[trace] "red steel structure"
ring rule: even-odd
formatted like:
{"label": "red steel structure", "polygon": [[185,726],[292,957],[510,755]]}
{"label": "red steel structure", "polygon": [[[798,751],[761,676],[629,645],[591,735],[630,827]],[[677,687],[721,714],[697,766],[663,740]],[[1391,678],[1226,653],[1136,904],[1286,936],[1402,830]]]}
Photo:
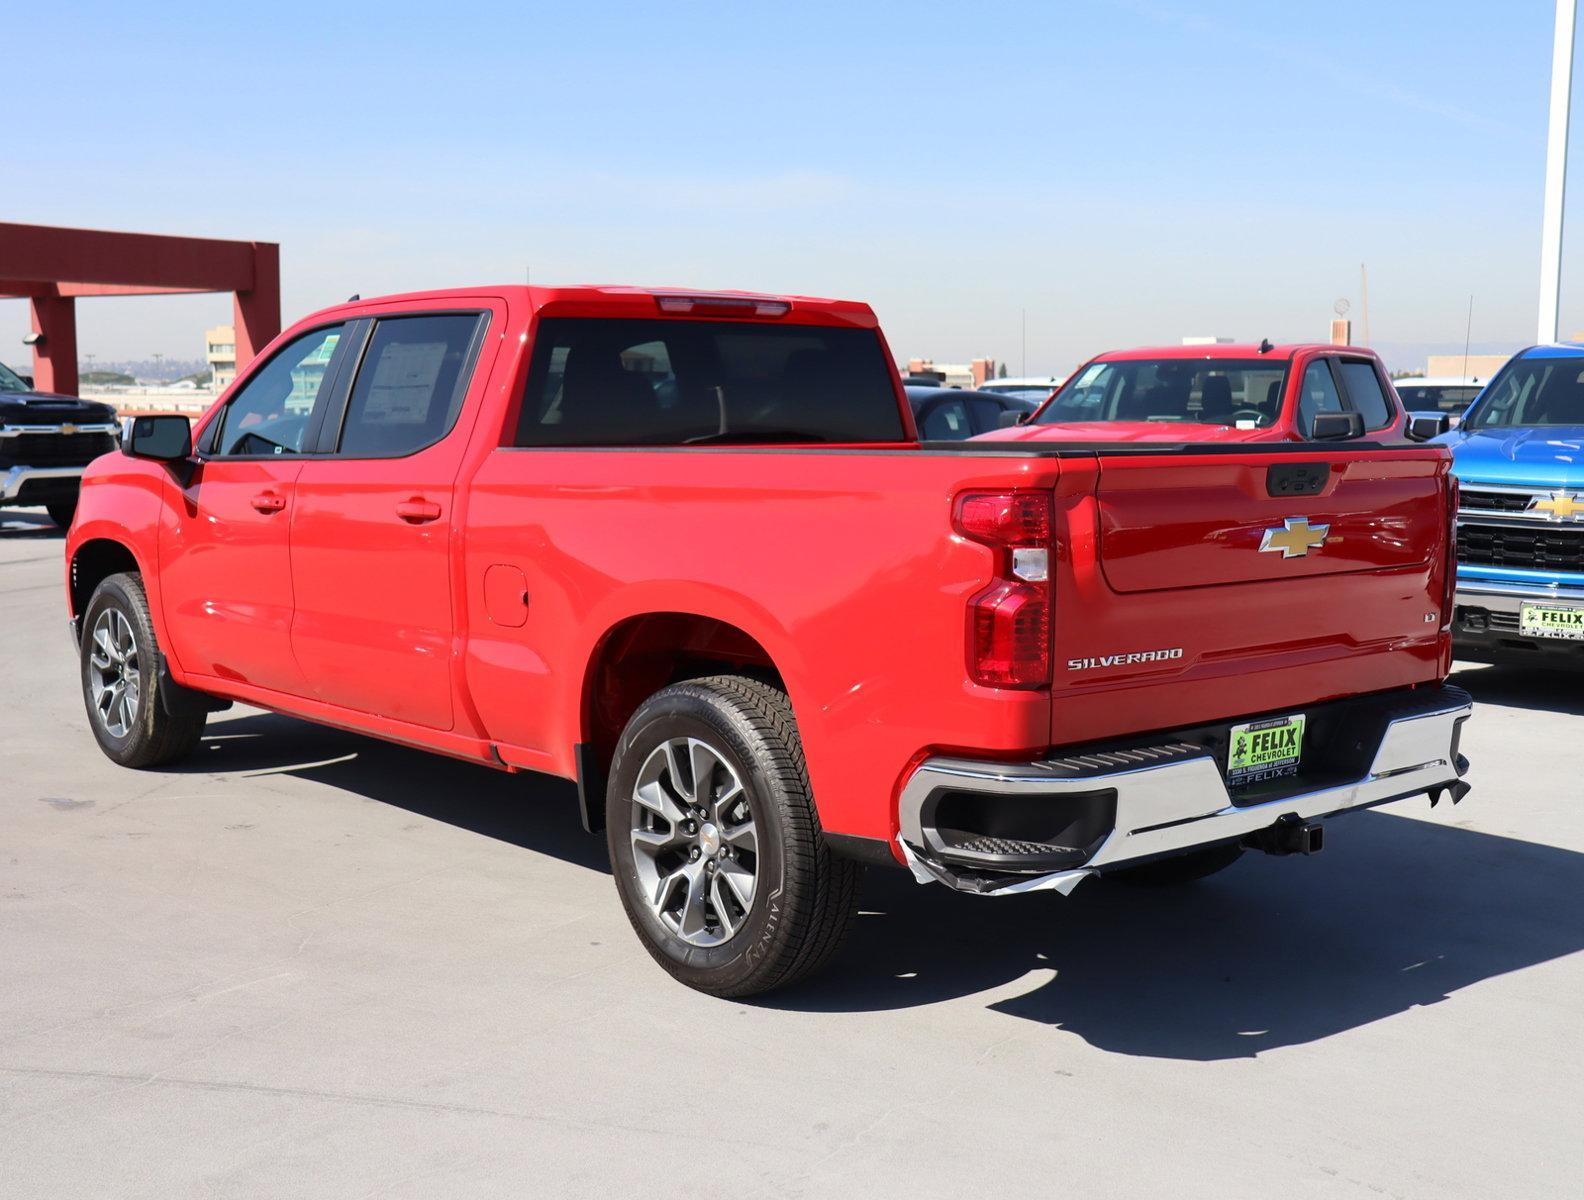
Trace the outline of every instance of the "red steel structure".
{"label": "red steel structure", "polygon": [[4,223],[0,223],[0,297],[26,297],[30,303],[34,380],[40,391],[77,394],[78,380],[75,302],[80,297],[227,292],[233,293],[237,367],[241,369],[281,331],[279,244]]}

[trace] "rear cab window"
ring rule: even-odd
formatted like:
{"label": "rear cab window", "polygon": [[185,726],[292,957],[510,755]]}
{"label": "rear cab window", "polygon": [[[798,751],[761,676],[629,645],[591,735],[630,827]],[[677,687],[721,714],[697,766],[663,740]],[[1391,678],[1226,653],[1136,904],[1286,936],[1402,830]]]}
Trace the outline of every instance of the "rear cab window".
{"label": "rear cab window", "polygon": [[896,443],[906,436],[891,370],[875,330],[803,325],[773,325],[715,320],[546,317],[539,319],[515,443],[522,447],[790,443]]}

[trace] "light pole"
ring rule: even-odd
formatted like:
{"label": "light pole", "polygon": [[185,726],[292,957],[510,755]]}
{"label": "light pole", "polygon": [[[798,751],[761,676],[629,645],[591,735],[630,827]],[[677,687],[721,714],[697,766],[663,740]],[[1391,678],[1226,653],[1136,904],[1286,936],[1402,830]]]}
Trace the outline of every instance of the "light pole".
{"label": "light pole", "polygon": [[1557,0],[1556,11],[1543,216],[1538,341],[1545,344],[1557,341],[1559,333],[1559,304],[1564,200],[1575,29],[1576,0]]}

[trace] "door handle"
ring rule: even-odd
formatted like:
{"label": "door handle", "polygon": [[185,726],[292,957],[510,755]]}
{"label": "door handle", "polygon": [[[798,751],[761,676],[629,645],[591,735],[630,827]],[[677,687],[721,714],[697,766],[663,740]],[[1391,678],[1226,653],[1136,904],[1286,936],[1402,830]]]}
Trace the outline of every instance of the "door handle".
{"label": "door handle", "polygon": [[421,523],[436,520],[442,515],[439,504],[417,497],[400,502],[396,506],[396,513],[402,520],[412,523]]}
{"label": "door handle", "polygon": [[266,492],[253,496],[250,502],[254,509],[263,514],[272,514],[283,510],[286,506],[285,498],[273,492]]}

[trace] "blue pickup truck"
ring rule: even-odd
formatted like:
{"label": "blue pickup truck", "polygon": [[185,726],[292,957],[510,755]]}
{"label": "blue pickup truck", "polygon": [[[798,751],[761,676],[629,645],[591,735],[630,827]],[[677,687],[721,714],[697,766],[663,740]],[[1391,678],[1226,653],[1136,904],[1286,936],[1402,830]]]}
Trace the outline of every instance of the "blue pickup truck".
{"label": "blue pickup truck", "polygon": [[1458,567],[1454,639],[1457,656],[1471,660],[1553,666],[1584,666],[1584,343],[1532,347],[1513,357],[1480,394],[1457,429],[1437,439],[1451,447],[1462,492],[1458,517]]}

